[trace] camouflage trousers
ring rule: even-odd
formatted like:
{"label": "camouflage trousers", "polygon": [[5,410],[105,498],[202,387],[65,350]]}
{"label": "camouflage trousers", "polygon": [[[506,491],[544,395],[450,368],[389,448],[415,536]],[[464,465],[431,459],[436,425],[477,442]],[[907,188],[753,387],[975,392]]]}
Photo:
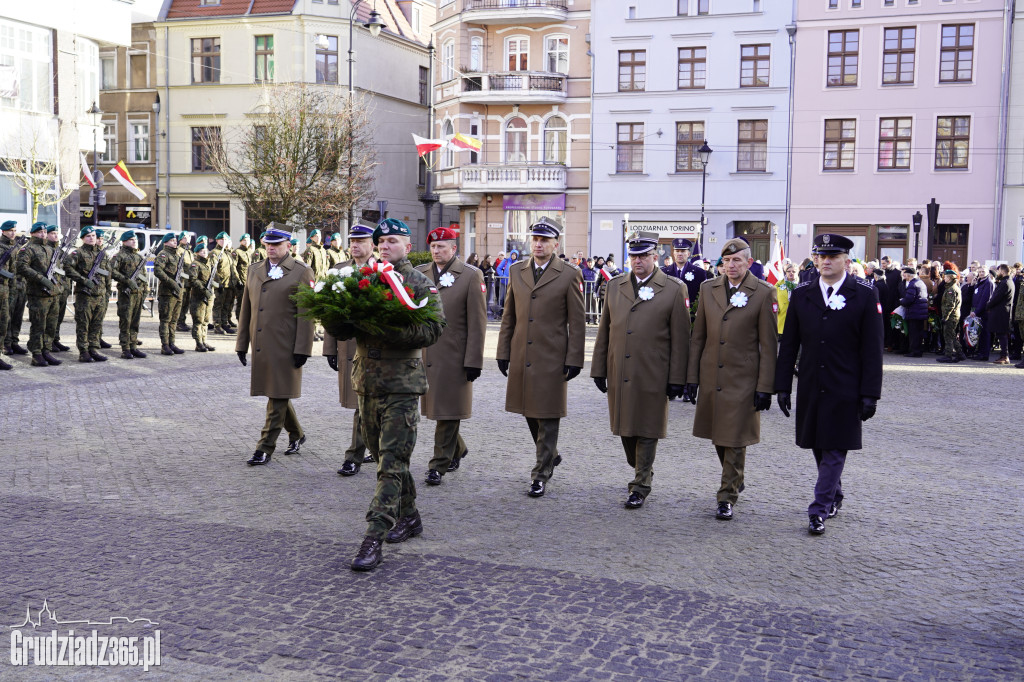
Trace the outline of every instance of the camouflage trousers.
{"label": "camouflage trousers", "polygon": [[213,323],[219,327],[230,326],[232,310],[232,306],[234,298],[234,289],[229,285],[222,285],[216,292],[213,306]]}
{"label": "camouflage trousers", "polygon": [[30,333],[27,349],[34,355],[51,350],[59,314],[58,297],[54,296],[28,296],[27,305],[29,311],[30,327]]}
{"label": "camouflage trousers", "polygon": [[207,337],[207,323],[209,318],[210,306],[210,301],[202,295],[193,291],[190,295],[190,312],[192,320],[192,326],[191,335],[197,344],[205,344]]}
{"label": "camouflage trousers", "polygon": [[949,357],[957,357],[963,355],[963,349],[959,337],[959,320],[948,319],[943,321],[944,352]]}
{"label": "camouflage trousers", "polygon": [[179,317],[181,305],[181,299],[173,296],[158,296],[159,333],[162,346],[174,344],[176,327]]}
{"label": "camouflage trousers", "polygon": [[367,536],[382,538],[398,519],[416,513],[415,499],[416,495],[414,480],[409,470],[411,456],[416,443],[417,427],[419,420],[419,395],[408,393],[395,393],[381,396],[358,395],[363,439],[371,451],[377,450],[379,456],[376,488],[366,516],[368,524]]}
{"label": "camouflage trousers", "polygon": [[9,286],[0,287],[0,341],[0,345],[6,345],[6,335],[10,318],[9,302],[10,298],[9,293]]}
{"label": "camouflage trousers", "polygon": [[119,292],[117,303],[117,310],[119,321],[119,342],[123,351],[129,351],[138,346],[138,335],[142,308],[145,298],[144,292],[140,289],[134,292],[125,289]]}
{"label": "camouflage trousers", "polygon": [[103,316],[106,306],[103,300],[107,293],[103,291],[99,296],[89,296],[83,293],[76,294],[75,309],[76,335],[76,344],[80,353],[84,353],[90,350],[99,350]]}
{"label": "camouflage trousers", "polygon": [[24,316],[27,298],[24,283],[18,285],[13,282],[9,283],[9,297],[8,308],[9,314],[8,323],[4,340],[4,347],[9,347],[14,343],[18,343]]}
{"label": "camouflage trousers", "polygon": [[177,324],[181,325],[185,324],[187,320],[187,316],[191,311],[192,293],[190,287],[184,287],[181,300],[181,309],[177,320]]}
{"label": "camouflage trousers", "polygon": [[60,342],[60,330],[66,316],[67,304],[71,291],[70,285],[66,285],[57,297],[58,301],[58,317],[53,342]]}

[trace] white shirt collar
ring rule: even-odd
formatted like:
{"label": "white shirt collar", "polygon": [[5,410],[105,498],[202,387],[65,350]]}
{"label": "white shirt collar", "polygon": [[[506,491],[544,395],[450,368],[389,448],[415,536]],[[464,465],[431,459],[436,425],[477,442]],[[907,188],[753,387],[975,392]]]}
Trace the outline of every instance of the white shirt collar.
{"label": "white shirt collar", "polygon": [[844,273],[842,278],[836,283],[832,285],[826,284],[823,278],[819,277],[818,279],[821,292],[826,304],[829,302],[829,296],[827,296],[827,289],[831,286],[833,290],[833,296],[836,295],[846,279],[846,273]]}
{"label": "white shirt collar", "polygon": [[647,277],[641,280],[642,279],[637,278],[638,285],[643,285],[653,277],[654,272],[652,271]]}

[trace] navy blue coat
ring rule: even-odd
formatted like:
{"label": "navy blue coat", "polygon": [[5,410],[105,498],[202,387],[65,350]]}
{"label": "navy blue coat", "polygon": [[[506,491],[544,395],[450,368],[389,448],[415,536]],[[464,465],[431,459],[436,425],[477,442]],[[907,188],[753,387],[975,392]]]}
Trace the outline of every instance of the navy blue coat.
{"label": "navy blue coat", "polygon": [[1010,330],[1011,308],[1015,292],[1014,282],[1007,277],[998,280],[995,284],[990,298],[986,306],[989,332],[993,334],[1007,334]]}
{"label": "navy blue coat", "polygon": [[661,268],[664,273],[672,277],[682,280],[687,287],[688,299],[691,305],[697,298],[701,284],[708,279],[708,272],[701,267],[696,266],[692,260],[681,267],[674,263],[669,266],[665,266]]}
{"label": "navy blue coat", "polygon": [[993,290],[993,284],[990,278],[986,278],[979,280],[975,287],[972,302],[972,310],[978,318],[987,319],[987,306]]}
{"label": "navy blue coat", "polygon": [[906,290],[899,303],[905,308],[906,312],[905,316],[907,320],[925,320],[928,316],[928,299],[927,288],[919,278],[915,276],[913,279],[906,283]]}
{"label": "navy blue coat", "polygon": [[777,363],[774,388],[777,393],[791,393],[797,355],[800,350],[799,379],[796,406],[796,444],[803,448],[853,450],[862,449],[862,423],[860,419],[860,397],[881,398],[882,364],[884,339],[882,310],[877,291],[870,283],[847,276],[837,293],[845,298],[845,305],[839,310],[827,309],[817,281],[799,285],[791,294]]}

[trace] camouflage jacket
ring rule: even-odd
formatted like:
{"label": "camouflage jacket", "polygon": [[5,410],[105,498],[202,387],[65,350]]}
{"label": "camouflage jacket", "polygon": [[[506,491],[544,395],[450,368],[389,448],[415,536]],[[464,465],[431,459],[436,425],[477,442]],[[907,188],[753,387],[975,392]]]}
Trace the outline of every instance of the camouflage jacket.
{"label": "camouflage jacket", "polygon": [[[196,257],[190,268],[190,278],[188,286],[192,289],[193,295],[206,296],[207,292],[206,287],[210,276],[212,264],[209,257],[196,256]],[[211,296],[214,290],[212,288],[209,292]]]}
{"label": "camouflage jacket", "polygon": [[308,245],[306,250],[302,257],[303,261],[312,269],[316,280],[323,279],[328,268],[326,251],[322,245],[311,244]]}
{"label": "camouflage jacket", "polygon": [[[139,265],[144,262],[144,257],[137,249],[123,246],[112,258],[110,266],[111,276],[117,283],[120,294],[145,294],[148,289],[145,267],[139,269]],[[135,277],[135,283],[138,287],[134,293],[129,291],[129,281],[138,268],[140,273]]]}
{"label": "camouflage jacket", "polygon": [[[18,258],[20,248],[16,247],[10,254],[6,263],[4,264],[3,269],[15,276],[11,277],[0,276],[0,291],[10,291],[15,288],[18,277]],[[15,242],[0,234],[0,254],[9,250]]]}
{"label": "camouflage jacket", "polygon": [[244,286],[246,281],[248,268],[252,260],[253,254],[253,250],[251,247],[247,248],[237,248],[234,252],[234,262],[235,284],[240,287]]}
{"label": "camouflage jacket", "polygon": [[344,252],[342,250],[331,247],[326,250],[327,265],[328,269],[337,267],[340,264],[346,260]]}
{"label": "camouflage jacket", "polygon": [[434,344],[440,336],[445,325],[441,299],[432,281],[413,267],[407,258],[392,264],[404,279],[404,283],[413,290],[412,298],[417,301],[429,296],[429,306],[433,306],[441,318],[439,322],[406,328],[401,334],[384,338],[374,337],[356,333],[357,345],[352,372],[353,389],[358,393],[365,395],[383,395],[394,393],[424,394],[427,390],[427,380],[420,349]]}
{"label": "camouflage jacket", "polygon": [[[68,257],[66,264],[66,272],[69,278],[78,284],[77,292],[92,297],[101,297],[107,294],[110,279],[109,260],[105,252],[97,245],[82,245]],[[86,293],[82,287],[88,279],[89,273],[96,259],[100,259],[100,264],[93,279],[94,290],[90,293]],[[99,270],[104,270],[109,274],[103,275]]]}
{"label": "camouflage jacket", "polygon": [[[184,265],[184,254],[177,249],[165,245],[157,255],[154,261],[154,275],[159,282],[158,296],[180,298],[182,292],[175,293],[174,288],[175,278],[179,262],[181,262],[183,275],[187,275]],[[189,283],[183,278],[178,283],[183,290]]]}
{"label": "camouflage jacket", "polygon": [[219,254],[219,260],[216,271],[215,280],[222,287],[230,284],[233,276],[233,266],[230,251],[220,246],[216,246],[210,253],[210,259],[215,259]]}
{"label": "camouflage jacket", "polygon": [[266,260],[267,256],[265,247],[261,245],[254,250],[251,257],[250,265],[258,262]]}
{"label": "camouflage jacket", "polygon": [[41,238],[33,237],[21,250],[18,256],[18,272],[25,278],[27,287],[27,296],[50,297],[60,292],[60,287],[54,282],[48,287],[42,284],[53,253],[53,247],[49,245]]}
{"label": "camouflage jacket", "polygon": [[954,322],[959,320],[962,297],[960,287],[958,283],[956,281],[946,284],[943,295],[941,315],[943,321],[950,320]]}

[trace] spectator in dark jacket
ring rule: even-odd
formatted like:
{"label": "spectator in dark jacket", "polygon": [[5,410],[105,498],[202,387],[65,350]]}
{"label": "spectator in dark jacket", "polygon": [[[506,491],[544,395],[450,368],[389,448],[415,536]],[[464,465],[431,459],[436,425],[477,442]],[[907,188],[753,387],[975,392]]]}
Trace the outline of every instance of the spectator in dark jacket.
{"label": "spectator in dark jacket", "polygon": [[986,307],[988,317],[989,339],[997,339],[1000,344],[1000,357],[993,362],[996,364],[1009,364],[1009,346],[1010,314],[1015,292],[1013,283],[1010,277],[1009,268],[1006,264],[1002,264],[997,267],[995,284]]}
{"label": "spectator in dark jacket", "polygon": [[1016,322],[1021,316],[1020,294],[1024,285],[1024,266],[1019,262],[1015,262],[1011,268],[1011,278],[1015,292],[1013,304],[1011,310],[1010,335],[1010,355],[1009,357],[1011,361],[1020,361],[1024,348],[1024,338]]}
{"label": "spectator in dark jacket", "polygon": [[989,361],[991,342],[991,337],[988,322],[988,303],[992,295],[993,283],[989,272],[984,269],[979,269],[977,276],[977,280],[974,290],[971,314],[980,319],[981,327],[978,336],[977,354],[974,359],[981,361]]}
{"label": "spectator in dark jacket", "polygon": [[922,342],[924,326],[928,316],[928,295],[926,286],[917,276],[914,268],[906,266],[903,270],[903,278],[906,283],[906,291],[899,303],[905,310],[905,319],[907,323],[909,342],[908,357],[922,357]]}

